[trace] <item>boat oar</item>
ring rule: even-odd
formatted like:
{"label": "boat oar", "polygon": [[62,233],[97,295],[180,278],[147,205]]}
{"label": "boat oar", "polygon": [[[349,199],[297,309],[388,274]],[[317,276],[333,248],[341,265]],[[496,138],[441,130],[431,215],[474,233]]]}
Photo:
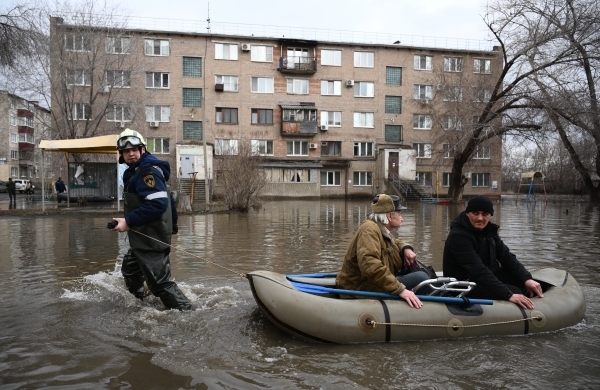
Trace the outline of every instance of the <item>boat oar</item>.
{"label": "boat oar", "polygon": [[[296,282],[290,282],[297,290],[304,292],[316,294],[332,294],[349,295],[366,297],[384,299],[402,299],[397,295],[384,293],[365,291],[349,290],[333,288]],[[436,302],[454,304],[470,304],[493,305],[493,301],[485,299],[475,299],[463,298],[447,297],[424,295],[417,295],[421,301]]]}

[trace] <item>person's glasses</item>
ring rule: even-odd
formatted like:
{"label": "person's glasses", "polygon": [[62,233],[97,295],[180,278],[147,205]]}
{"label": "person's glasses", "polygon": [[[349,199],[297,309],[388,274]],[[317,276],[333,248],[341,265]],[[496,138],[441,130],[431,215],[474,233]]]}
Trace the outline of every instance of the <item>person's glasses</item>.
{"label": "person's glasses", "polygon": [[120,149],[124,149],[131,148],[139,146],[143,145],[142,144],[141,140],[137,137],[133,136],[128,136],[126,137],[120,138],[117,142],[117,147]]}

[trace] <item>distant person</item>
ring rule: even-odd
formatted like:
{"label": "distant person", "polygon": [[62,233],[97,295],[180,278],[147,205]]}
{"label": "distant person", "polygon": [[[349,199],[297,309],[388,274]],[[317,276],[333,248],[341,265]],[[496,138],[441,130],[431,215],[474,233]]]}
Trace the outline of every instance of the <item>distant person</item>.
{"label": "distant person", "polygon": [[33,189],[31,181],[28,181],[25,187],[25,194],[28,195],[34,194],[33,193]]}
{"label": "distant person", "polygon": [[7,184],[6,183],[8,193],[9,195],[9,203],[16,203],[16,183],[11,179],[13,178],[9,178]]}
{"label": "distant person", "polygon": [[57,193],[57,199],[60,204],[61,200],[59,198],[59,194],[64,193],[66,193],[66,186],[62,180],[60,176],[56,181],[55,185],[55,189]]}
{"label": "distant person", "polygon": [[494,213],[493,205],[489,198],[482,196],[476,196],[469,201],[465,210],[452,221],[450,233],[446,239],[443,256],[443,273],[445,277],[453,277],[459,280],[475,282],[477,286],[467,295],[471,298],[478,298],[510,301],[525,309],[532,309],[534,305],[530,298],[525,295],[543,297],[542,289],[539,283],[532,279],[532,275],[524,267],[499,237],[498,232],[499,226],[489,221]]}

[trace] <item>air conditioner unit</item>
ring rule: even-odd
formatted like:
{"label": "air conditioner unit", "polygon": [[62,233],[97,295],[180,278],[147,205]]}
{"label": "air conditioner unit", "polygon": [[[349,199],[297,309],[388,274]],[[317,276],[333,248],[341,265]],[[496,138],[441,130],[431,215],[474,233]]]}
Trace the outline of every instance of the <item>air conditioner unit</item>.
{"label": "air conditioner unit", "polygon": [[346,80],[346,85],[347,87],[351,87],[354,86],[354,80]]}
{"label": "air conditioner unit", "polygon": [[159,127],[159,123],[161,122],[157,121],[151,121],[150,123],[150,127],[157,128]]}
{"label": "air conditioner unit", "polygon": [[321,146],[327,146],[327,142],[326,141],[322,141],[321,144]]}
{"label": "air conditioner unit", "polygon": [[469,178],[470,180],[471,176],[471,172],[467,172],[463,173],[463,175],[465,178]]}
{"label": "air conditioner unit", "polygon": [[317,149],[318,146],[317,143],[310,143],[309,145],[309,149]]}
{"label": "air conditioner unit", "polygon": [[215,91],[224,91],[224,84],[215,84]]}
{"label": "air conditioner unit", "polygon": [[241,50],[244,51],[250,51],[251,49],[251,48],[250,44],[247,44],[245,43],[241,45]]}
{"label": "air conditioner unit", "polygon": [[124,128],[125,126],[124,122],[117,121],[118,122],[115,122],[116,129],[117,128]]}
{"label": "air conditioner unit", "polygon": [[420,101],[420,103],[424,105],[428,105],[430,103],[430,99],[426,98],[422,98]]}
{"label": "air conditioner unit", "polygon": [[438,91],[442,90],[443,88],[443,84],[437,84],[436,89]]}
{"label": "air conditioner unit", "polygon": [[100,92],[103,93],[109,93],[110,91],[110,86],[103,86],[102,88],[101,86]]}
{"label": "air conditioner unit", "polygon": [[320,130],[325,131],[329,130],[328,129],[328,125],[320,125]]}

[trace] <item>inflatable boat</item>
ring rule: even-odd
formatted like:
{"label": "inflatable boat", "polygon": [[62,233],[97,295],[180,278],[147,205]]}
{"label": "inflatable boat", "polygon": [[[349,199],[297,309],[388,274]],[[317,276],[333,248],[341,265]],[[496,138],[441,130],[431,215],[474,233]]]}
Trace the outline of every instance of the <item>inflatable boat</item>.
{"label": "inflatable boat", "polygon": [[[341,290],[335,287],[335,274],[307,274],[287,275],[266,271],[257,271],[247,274],[254,297],[260,309],[269,320],[279,328],[293,336],[310,342],[339,343],[388,342],[418,340],[448,339],[496,335],[519,335],[553,331],[575,325],[582,320],[585,312],[585,301],[582,289],[570,273],[552,268],[546,268],[531,271],[533,278],[542,284],[545,298],[533,297],[534,309],[523,309],[509,301],[469,299],[467,290],[458,282],[449,278],[441,278],[429,281],[434,291],[431,295],[418,295],[423,302],[423,307],[419,309],[410,308],[405,301],[394,295],[360,291]],[[343,295],[349,295],[352,299],[339,299]],[[453,283],[461,285],[456,289],[451,287]],[[451,291],[464,291],[457,294]]]}

